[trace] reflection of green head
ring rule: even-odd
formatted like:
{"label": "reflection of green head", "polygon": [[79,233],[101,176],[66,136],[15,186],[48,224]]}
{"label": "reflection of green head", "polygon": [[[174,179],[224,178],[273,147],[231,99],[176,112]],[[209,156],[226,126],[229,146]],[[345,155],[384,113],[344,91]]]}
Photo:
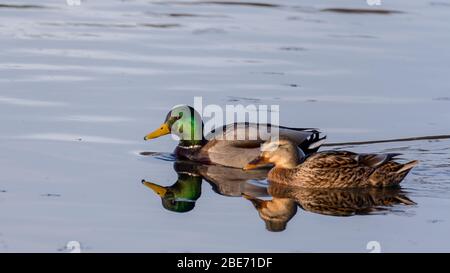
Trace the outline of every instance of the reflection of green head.
{"label": "reflection of green head", "polygon": [[168,210],[181,213],[191,211],[195,206],[196,200],[200,197],[201,193],[201,184],[202,178],[199,176],[181,173],[178,173],[178,181],[170,187],[165,187],[146,181],[142,181],[144,185],[148,187],[161,197],[163,207]]}

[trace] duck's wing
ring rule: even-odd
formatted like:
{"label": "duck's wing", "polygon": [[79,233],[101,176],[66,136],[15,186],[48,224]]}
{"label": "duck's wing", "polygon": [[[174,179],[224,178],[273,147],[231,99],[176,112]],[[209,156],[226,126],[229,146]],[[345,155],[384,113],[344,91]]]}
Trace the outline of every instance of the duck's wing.
{"label": "duck's wing", "polygon": [[367,167],[361,166],[356,159],[356,154],[354,153],[342,151],[328,151],[326,152],[318,152],[306,158],[306,160],[295,168],[290,170],[289,180],[288,182],[304,187],[313,188],[338,188],[361,187],[365,186],[367,178],[373,169]]}
{"label": "duck's wing", "polygon": [[330,151],[328,152],[320,152],[312,155],[305,160],[302,164],[298,166],[295,176],[298,181],[315,185],[304,178],[314,178],[316,184],[323,184],[323,187],[364,187],[368,186],[381,187],[397,186],[404,178],[410,169],[414,167],[417,163],[415,160],[404,165],[394,161],[394,158],[400,154],[360,154],[344,151]]}
{"label": "duck's wing", "polygon": [[260,153],[260,144],[256,145],[250,142],[241,142],[241,144],[248,144],[246,145],[234,145],[237,143],[234,141],[216,140],[211,140],[206,144],[196,156],[212,163],[224,166],[242,169],[249,162],[257,157]]}
{"label": "duck's wing", "polygon": [[317,130],[305,128],[292,128],[279,126],[275,126],[270,124],[242,123],[236,123],[217,128],[205,136],[208,142],[196,156],[201,159],[210,161],[212,163],[237,168],[243,168],[249,162],[257,157],[260,153],[260,145],[274,137],[286,138],[297,144],[306,154],[317,151],[324,139]]}
{"label": "duck's wing", "polygon": [[377,168],[382,165],[393,160],[393,159],[401,154],[392,153],[388,154],[360,154],[347,151],[323,151],[325,152],[320,152],[308,157],[307,162],[315,164],[322,167],[327,167],[331,168],[336,167],[346,167],[357,166],[364,167]]}
{"label": "duck's wing", "polygon": [[295,143],[306,153],[311,153],[316,151],[325,140],[326,136],[322,136],[320,132],[313,128],[296,128],[272,125],[270,124],[261,124],[244,122],[240,123],[229,124],[215,129],[208,134],[205,139],[210,140],[214,139],[219,140],[226,140],[229,145],[242,148],[252,148],[259,147],[264,142],[274,137],[286,138]]}
{"label": "duck's wing", "polygon": [[323,152],[319,152],[312,155],[307,158],[300,166],[301,168],[310,169],[328,169],[349,168],[355,168],[359,166],[358,159],[358,154],[352,152],[344,151],[325,151]]}
{"label": "duck's wing", "polygon": [[390,153],[386,154],[357,154],[355,158],[359,163],[369,167],[376,168],[392,160],[396,157],[400,155],[402,155],[398,153]]}
{"label": "duck's wing", "polygon": [[405,164],[399,163],[392,160],[378,166],[370,176],[370,181],[373,186],[381,187],[385,187],[398,186],[403,180],[410,171],[413,168],[419,163],[416,159]]}

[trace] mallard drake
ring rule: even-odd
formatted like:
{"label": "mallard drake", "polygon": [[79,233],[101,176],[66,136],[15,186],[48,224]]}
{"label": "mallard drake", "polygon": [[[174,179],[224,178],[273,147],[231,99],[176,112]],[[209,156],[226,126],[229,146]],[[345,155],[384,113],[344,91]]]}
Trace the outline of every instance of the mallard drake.
{"label": "mallard drake", "polygon": [[251,160],[259,154],[260,145],[272,137],[278,136],[289,139],[299,147],[306,154],[315,153],[325,140],[326,136],[321,136],[319,131],[309,128],[292,128],[267,124],[245,123],[236,123],[217,128],[205,135],[203,122],[198,112],[189,106],[183,105],[175,107],[168,113],[164,122],[159,128],[145,136],[143,140],[150,140],[164,135],[171,134],[178,136],[180,140],[178,145],[174,152],[178,159],[186,159],[207,164],[215,164],[237,168],[242,168]]}
{"label": "mallard drake", "polygon": [[268,179],[272,182],[298,186],[306,188],[350,188],[383,187],[398,186],[412,168],[418,164],[417,159],[404,164],[396,162],[393,159],[400,154],[359,154],[347,151],[328,151],[320,152],[307,156],[294,144],[290,140],[282,139],[275,141],[267,142],[261,146],[262,153],[257,158],[247,164],[243,169],[252,169],[265,164],[270,163],[274,164],[274,168],[272,168],[268,174]]}

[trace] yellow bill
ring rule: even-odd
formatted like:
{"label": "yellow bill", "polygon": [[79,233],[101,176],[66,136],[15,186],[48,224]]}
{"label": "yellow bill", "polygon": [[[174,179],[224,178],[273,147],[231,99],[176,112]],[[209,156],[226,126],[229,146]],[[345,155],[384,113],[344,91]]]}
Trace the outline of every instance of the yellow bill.
{"label": "yellow bill", "polygon": [[170,129],[168,125],[165,123],[163,123],[159,128],[145,136],[144,139],[145,140],[147,140],[157,138],[161,136],[166,135],[170,133]]}
{"label": "yellow bill", "polygon": [[166,188],[150,182],[143,180],[142,183],[146,186],[151,189],[158,195],[161,197],[164,197],[167,192],[167,190]]}

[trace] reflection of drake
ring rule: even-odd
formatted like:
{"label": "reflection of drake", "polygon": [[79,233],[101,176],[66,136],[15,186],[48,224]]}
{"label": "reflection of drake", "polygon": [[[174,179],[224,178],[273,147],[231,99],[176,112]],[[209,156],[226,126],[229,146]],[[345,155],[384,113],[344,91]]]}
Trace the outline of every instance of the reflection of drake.
{"label": "reflection of drake", "polygon": [[177,173],[178,177],[177,181],[171,186],[164,187],[154,183],[142,180],[143,184],[153,190],[156,194],[160,196],[162,200],[162,204],[165,209],[176,212],[187,212],[193,209],[196,201],[201,195],[201,189],[202,177],[195,173],[195,165],[186,163],[187,164],[182,164],[175,162],[174,164],[174,168]]}
{"label": "reflection of drake", "polygon": [[315,213],[333,216],[348,216],[366,214],[370,214],[378,212],[388,212],[390,207],[401,204],[406,205],[414,205],[415,203],[411,200],[398,188],[392,188],[342,189],[322,189],[302,188],[271,183],[268,190],[269,194],[274,197],[270,200],[264,200],[249,196],[244,196],[253,203],[261,218],[266,224],[266,228],[270,231],[282,231],[286,228],[287,222],[293,218],[297,211],[297,204],[304,210]]}
{"label": "reflection of drake", "polygon": [[165,187],[146,181],[142,181],[144,185],[150,188],[157,194],[161,197],[163,207],[168,210],[176,212],[186,212],[192,210],[195,206],[196,200],[200,197],[201,193],[201,177],[190,176],[185,174],[178,174],[178,179],[176,183],[169,187]]}
{"label": "reflection of drake", "polygon": [[242,193],[254,196],[267,196],[267,192],[266,188],[248,182],[252,180],[260,180],[265,179],[268,170],[262,169],[246,172],[240,169],[232,168],[216,165],[202,165],[194,162],[184,161],[174,162],[174,169],[177,173],[178,177],[176,182],[171,186],[163,186],[144,180],[141,182],[161,197],[163,207],[168,210],[176,212],[188,212],[194,208],[196,200],[200,198],[201,194],[202,179],[208,182],[216,193],[227,196],[242,196]]}

